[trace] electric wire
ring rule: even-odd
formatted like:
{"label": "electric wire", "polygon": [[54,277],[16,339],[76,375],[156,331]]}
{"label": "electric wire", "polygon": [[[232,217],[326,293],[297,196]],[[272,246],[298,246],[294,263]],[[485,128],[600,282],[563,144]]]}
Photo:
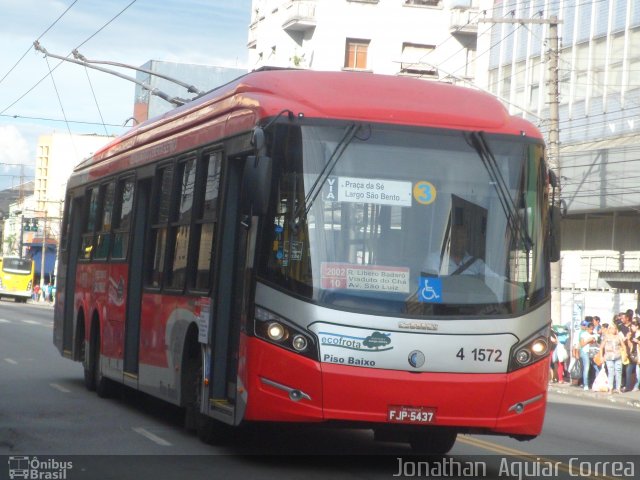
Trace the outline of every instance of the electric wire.
{"label": "electric wire", "polygon": [[[74,0],[56,20],[43,32],[38,36],[37,40],[39,40],[55,26],[58,22],[79,0]],[[18,60],[4,75],[0,80],[0,85],[7,78],[31,50],[32,46],[31,44]]]}

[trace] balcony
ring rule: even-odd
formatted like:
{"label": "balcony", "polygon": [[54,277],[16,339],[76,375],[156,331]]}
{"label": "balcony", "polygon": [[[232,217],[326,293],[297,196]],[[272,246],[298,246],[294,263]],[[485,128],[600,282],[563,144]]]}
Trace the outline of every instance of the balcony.
{"label": "balcony", "polygon": [[316,1],[307,1],[293,0],[285,8],[284,13],[284,20],[282,27],[285,31],[292,32],[301,32],[313,29],[315,28],[317,23],[316,16]]}
{"label": "balcony", "polygon": [[450,33],[453,35],[477,35],[478,27],[478,19],[479,11],[476,9],[470,9],[452,8],[450,12]]}

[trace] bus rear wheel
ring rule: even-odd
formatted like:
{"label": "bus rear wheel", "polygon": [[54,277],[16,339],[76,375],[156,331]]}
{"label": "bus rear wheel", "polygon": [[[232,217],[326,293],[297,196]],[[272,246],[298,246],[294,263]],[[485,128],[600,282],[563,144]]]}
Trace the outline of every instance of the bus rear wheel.
{"label": "bus rear wheel", "polygon": [[453,447],[457,438],[457,432],[452,430],[435,430],[433,431],[427,431],[412,433],[409,438],[409,443],[414,453],[422,455],[443,455],[448,453]]}
{"label": "bus rear wheel", "polygon": [[95,385],[95,390],[98,396],[102,398],[108,398],[112,396],[114,385],[111,380],[103,376],[100,367],[101,344],[99,332],[96,331],[90,354],[91,354],[93,371],[93,377]]}

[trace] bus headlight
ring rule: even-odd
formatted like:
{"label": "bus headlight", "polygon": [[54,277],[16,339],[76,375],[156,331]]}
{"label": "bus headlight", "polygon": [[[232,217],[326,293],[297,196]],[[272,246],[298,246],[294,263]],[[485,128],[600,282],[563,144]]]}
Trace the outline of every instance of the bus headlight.
{"label": "bus headlight", "polygon": [[530,365],[546,357],[549,353],[549,327],[548,325],[523,341],[515,345],[511,350],[509,369],[510,372]]}
{"label": "bus headlight", "polygon": [[310,333],[305,332],[299,327],[293,325],[293,323],[274,313],[256,305],[254,320],[254,332],[255,336],[278,346],[313,359],[318,361],[318,354],[317,345]]}
{"label": "bus headlight", "polygon": [[278,342],[286,338],[287,331],[284,326],[277,322],[271,322],[267,327],[267,334],[270,339],[276,342]]}

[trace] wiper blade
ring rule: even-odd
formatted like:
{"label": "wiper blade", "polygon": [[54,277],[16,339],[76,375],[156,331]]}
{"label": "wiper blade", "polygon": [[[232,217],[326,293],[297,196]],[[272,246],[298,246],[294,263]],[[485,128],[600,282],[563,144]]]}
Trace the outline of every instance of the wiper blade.
{"label": "wiper blade", "polygon": [[533,243],[522,218],[517,214],[517,208],[513,199],[510,194],[506,181],[486,140],[484,132],[472,132],[470,135],[472,145],[479,155],[493,183],[503,210],[508,222],[510,229],[518,236],[527,252],[532,249]]}
{"label": "wiper blade", "polygon": [[331,156],[319,174],[305,198],[304,204],[296,207],[292,220],[294,228],[298,226],[303,207],[305,219],[322,189],[322,187],[333,171],[339,160],[362,126],[352,123],[346,129],[341,139],[337,145]]}

